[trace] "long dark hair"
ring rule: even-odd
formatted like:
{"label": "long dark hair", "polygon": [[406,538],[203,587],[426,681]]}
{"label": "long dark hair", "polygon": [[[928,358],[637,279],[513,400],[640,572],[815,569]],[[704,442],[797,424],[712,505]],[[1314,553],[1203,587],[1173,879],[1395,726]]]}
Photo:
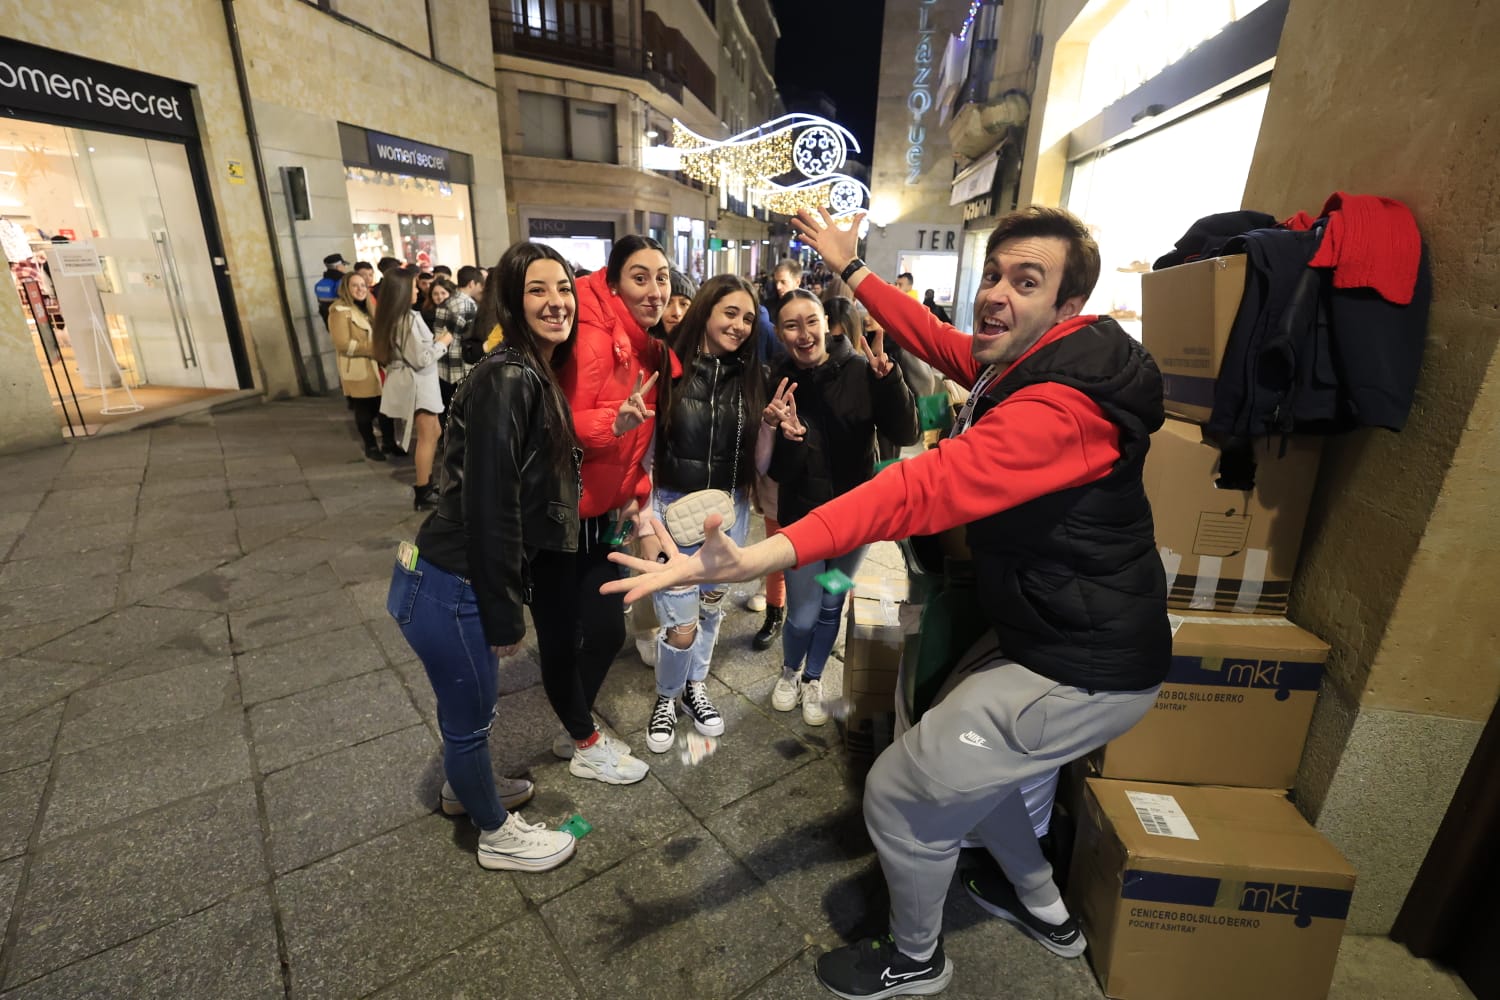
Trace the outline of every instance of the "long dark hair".
{"label": "long dark hair", "polygon": [[857,347],[863,332],[863,320],[854,300],[842,297],[826,298],[823,302],[826,319],[826,336],[833,336],[833,327],[838,326],[851,345]]}
{"label": "long dark hair", "polygon": [[613,245],[606,265],[606,280],[609,285],[614,286],[619,284],[625,262],[633,255],[641,250],[650,249],[660,252],[666,257],[666,251],[658,241],[650,237],[637,234],[630,234],[619,239]]}
{"label": "long dark hair", "polygon": [[[734,353],[743,366],[741,378],[743,406],[740,442],[739,479],[735,486],[750,482],[753,477],[756,425],[766,404],[766,381],[759,364],[759,333],[756,322],[758,298],[752,285],[737,275],[723,274],[709,279],[701,286],[683,318],[674,330],[668,344],[681,361],[685,375],[689,374],[697,357],[703,353],[707,324],[717,304],[729,294],[741,291],[750,297],[751,305],[747,318],[752,332]],[[657,469],[665,467],[662,460],[675,416],[673,402],[676,388],[669,378],[658,380],[657,410]]]}
{"label": "long dark hair", "polygon": [[389,269],[385,274],[372,326],[372,353],[375,360],[383,367],[388,365],[399,349],[399,345],[409,333],[411,325],[411,306],[412,292],[418,271],[410,265]]}
{"label": "long dark hair", "polygon": [[566,365],[573,351],[577,334],[578,314],[576,299],[568,338],[554,348],[550,363],[544,360],[537,336],[526,321],[524,307],[526,276],[530,265],[541,260],[552,260],[561,265],[570,282],[574,279],[572,269],[559,252],[544,244],[522,241],[511,246],[490,271],[482,292],[474,322],[475,335],[485,338],[497,327],[502,331],[504,345],[517,352],[544,384],[544,403],[548,411],[548,433],[555,463],[561,467],[570,466],[576,442],[572,428],[571,411],[553,373]]}

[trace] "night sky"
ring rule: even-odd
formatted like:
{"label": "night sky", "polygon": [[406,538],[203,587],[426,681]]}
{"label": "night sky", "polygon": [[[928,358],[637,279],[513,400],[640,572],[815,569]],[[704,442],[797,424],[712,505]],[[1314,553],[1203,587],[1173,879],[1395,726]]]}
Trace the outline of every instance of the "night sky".
{"label": "night sky", "polygon": [[873,139],[883,15],[886,0],[770,0],[781,30],[776,56],[775,77],[785,103],[792,106],[799,91],[822,91],[836,103],[839,122],[856,135],[864,152],[856,157],[868,164]]}

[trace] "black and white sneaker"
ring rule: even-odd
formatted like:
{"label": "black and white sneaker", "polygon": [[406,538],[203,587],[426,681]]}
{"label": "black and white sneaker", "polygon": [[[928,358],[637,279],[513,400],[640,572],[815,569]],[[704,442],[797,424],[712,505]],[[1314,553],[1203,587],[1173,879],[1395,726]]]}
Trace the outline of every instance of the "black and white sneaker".
{"label": "black and white sneaker", "polygon": [[830,992],[846,1000],[880,1000],[887,997],[933,995],[941,992],[948,986],[953,974],[953,966],[944,954],[941,941],[928,961],[919,962],[902,953],[895,945],[890,935],[861,941],[823,954],[816,961],[816,976]]}
{"label": "black and white sneaker", "polygon": [[703,735],[716,737],[723,734],[725,725],[722,717],[709,698],[705,681],[687,681],[681,700],[684,710],[692,720],[697,730]]}
{"label": "black and white sneaker", "polygon": [[648,726],[647,737],[647,748],[655,753],[664,753],[672,747],[674,743],[677,714],[675,699],[658,695]]}
{"label": "black and white sneaker", "polygon": [[1070,915],[1062,924],[1051,924],[1034,915],[1020,900],[1013,886],[987,852],[972,852],[983,856],[966,858],[960,869],[960,878],[970,897],[986,911],[1017,926],[1055,954],[1068,958],[1079,957],[1085,950],[1088,944],[1075,918]]}

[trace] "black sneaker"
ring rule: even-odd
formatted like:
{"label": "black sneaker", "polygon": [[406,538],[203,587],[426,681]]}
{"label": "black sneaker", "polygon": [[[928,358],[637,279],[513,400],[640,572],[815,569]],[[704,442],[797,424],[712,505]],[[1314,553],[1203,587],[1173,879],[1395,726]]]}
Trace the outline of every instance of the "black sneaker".
{"label": "black sneaker", "polygon": [[977,904],[991,914],[1014,924],[1059,956],[1070,958],[1078,957],[1086,950],[1087,942],[1076,921],[1071,915],[1061,924],[1051,924],[1034,915],[1020,900],[1012,885],[987,852],[971,852],[982,858],[967,858],[960,870],[960,877],[966,891]]}
{"label": "black sneaker", "polygon": [[929,961],[918,962],[899,951],[889,934],[883,937],[866,939],[821,955],[816,961],[816,973],[820,982],[835,995],[848,1000],[873,1000],[901,996],[926,996],[940,993],[948,986],[953,974],[952,963],[944,956],[941,940]]}
{"label": "black sneaker", "polygon": [[722,735],[725,727],[724,720],[708,696],[706,682],[689,680],[686,685],[681,700],[685,712],[693,721],[696,729],[703,735],[716,737]]}

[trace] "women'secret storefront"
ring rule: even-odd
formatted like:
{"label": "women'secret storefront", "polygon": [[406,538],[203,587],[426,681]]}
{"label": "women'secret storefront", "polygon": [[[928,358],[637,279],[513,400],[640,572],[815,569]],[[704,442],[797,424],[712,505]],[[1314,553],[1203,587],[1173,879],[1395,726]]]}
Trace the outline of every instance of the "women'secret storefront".
{"label": "women'secret storefront", "polygon": [[423,268],[446,264],[455,271],[462,265],[479,263],[475,252],[475,228],[470,191],[474,176],[471,155],[339,122],[356,259],[376,263],[381,257],[393,257]]}
{"label": "women'secret storefront", "polygon": [[62,434],[89,435],[114,420],[252,386],[250,367],[238,322],[200,141],[193,86],[5,38],[0,41],[0,243],[18,297]]}

